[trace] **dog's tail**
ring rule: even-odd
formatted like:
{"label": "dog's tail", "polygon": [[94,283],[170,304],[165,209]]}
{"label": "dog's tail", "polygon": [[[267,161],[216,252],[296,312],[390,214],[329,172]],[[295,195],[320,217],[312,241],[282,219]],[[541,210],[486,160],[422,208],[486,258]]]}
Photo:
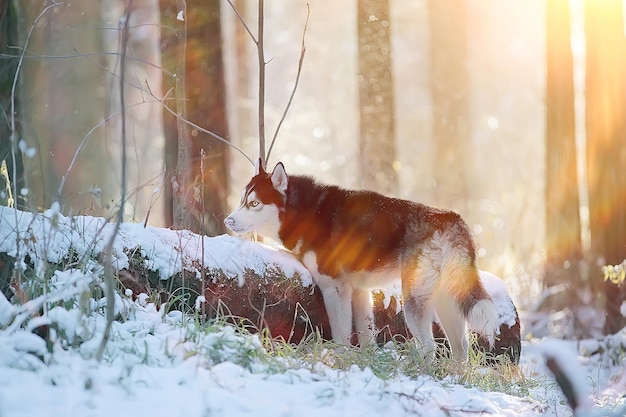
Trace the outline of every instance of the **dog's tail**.
{"label": "dog's tail", "polygon": [[447,289],[448,294],[456,303],[458,308],[465,318],[471,328],[486,337],[491,347],[494,345],[496,335],[499,329],[498,314],[496,306],[482,284],[476,267],[464,267],[458,269],[452,274],[442,274],[442,278],[446,276],[448,282],[441,282]]}
{"label": "dog's tail", "polygon": [[[484,335],[487,339],[491,348],[494,346],[496,335],[499,329],[497,308],[488,294],[486,297],[475,301],[468,309],[466,313],[466,318],[471,328]],[[465,305],[461,304],[461,308],[463,309]]]}
{"label": "dog's tail", "polygon": [[492,348],[495,342],[495,338],[499,331],[499,316],[495,305],[482,283],[475,262],[473,247],[452,244],[449,248],[444,248],[441,270],[441,288],[453,300],[471,328],[486,337]]}

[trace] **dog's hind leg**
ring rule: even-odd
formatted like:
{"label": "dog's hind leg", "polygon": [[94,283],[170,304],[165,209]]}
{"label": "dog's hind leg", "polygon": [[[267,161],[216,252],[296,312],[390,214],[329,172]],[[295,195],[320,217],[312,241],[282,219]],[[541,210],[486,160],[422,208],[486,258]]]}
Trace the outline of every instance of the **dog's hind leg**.
{"label": "dog's hind leg", "polygon": [[405,262],[402,266],[402,290],[403,294],[405,319],[410,331],[416,339],[418,347],[427,363],[432,362],[436,348],[432,331],[432,324],[434,307],[432,297],[438,280],[439,274],[435,268],[428,266],[420,266],[420,262]]}
{"label": "dog's hind leg", "polygon": [[[490,346],[494,345],[495,336],[499,328],[497,311],[494,303],[481,282],[478,270],[476,266],[475,249],[472,237],[466,224],[460,220],[453,225],[442,235],[441,244],[441,280],[437,291],[447,295],[456,305],[456,309],[462,316],[472,329],[482,334],[488,339]],[[462,350],[459,346],[453,353],[455,360],[467,359],[467,347]]]}
{"label": "dog's hind leg", "polygon": [[348,284],[340,280],[325,276],[318,277],[318,285],[322,293],[326,310],[329,320],[333,341],[340,344],[350,344],[352,335],[352,302],[353,288]]}
{"label": "dog's hind leg", "polygon": [[353,289],[352,304],[354,323],[360,346],[365,346],[374,342],[374,328],[375,328],[370,290],[364,289]]}
{"label": "dog's hind leg", "polygon": [[434,296],[435,309],[441,325],[449,342],[453,360],[459,361],[466,361],[468,356],[468,351],[469,347],[466,334],[466,323],[465,318],[458,308],[456,301],[446,294],[439,292]]}
{"label": "dog's hind leg", "polygon": [[[448,255],[442,260],[441,280],[437,293],[437,309],[442,325],[451,345],[453,359],[457,361],[466,361],[468,356],[468,344],[465,329],[465,322],[469,323],[470,327],[486,336],[492,347],[498,326],[498,314],[493,302],[483,286],[473,259],[466,248],[451,245],[444,248],[443,252]],[[462,333],[460,322],[463,322]]]}

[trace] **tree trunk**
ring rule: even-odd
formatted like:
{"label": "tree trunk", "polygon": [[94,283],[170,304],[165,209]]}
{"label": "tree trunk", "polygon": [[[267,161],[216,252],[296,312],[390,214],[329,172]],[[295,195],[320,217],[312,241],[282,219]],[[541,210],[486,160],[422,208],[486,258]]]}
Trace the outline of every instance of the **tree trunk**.
{"label": "tree trunk", "polygon": [[579,266],[582,258],[581,235],[576,157],[574,102],[573,62],[570,41],[569,0],[549,0],[546,5],[546,63],[547,67],[546,92],[546,185],[545,194],[546,216],[546,265],[544,283],[546,287],[561,283],[571,283],[576,289],[581,280]]}
{"label": "tree trunk", "polygon": [[[176,0],[160,0],[159,4],[161,20],[161,59],[164,72],[162,79],[162,90],[168,99],[164,103],[172,112],[177,113],[177,104],[173,100],[176,89],[176,75],[181,73],[184,63],[177,59],[180,54],[180,50],[186,46],[177,40],[183,35],[185,27],[184,21],[177,20],[178,9]],[[180,200],[177,195],[179,182],[177,173],[178,145],[178,135],[177,131],[178,119],[166,109],[163,113],[163,132],[165,141],[164,152],[164,162],[166,170],[163,195],[164,199],[164,219],[166,227],[173,227],[175,206]]]}
{"label": "tree trunk", "polygon": [[[187,2],[184,22],[177,18],[181,9],[177,1],[168,0],[161,3],[163,26],[177,29],[173,31],[163,30],[163,60],[165,67],[175,74],[184,75],[184,85],[173,85],[176,77],[164,77],[164,91],[170,91],[173,87],[184,90],[183,100],[187,119],[194,123],[226,139],[228,133],[226,113],[225,87],[220,18],[220,0],[192,0]],[[172,225],[176,228],[184,228],[212,235],[225,232],[222,220],[226,213],[226,200],[228,192],[228,153],[226,144],[191,126],[187,127],[188,135],[181,128],[181,121],[169,115],[165,121],[166,149],[166,162],[169,175],[176,191],[168,196],[171,206],[175,205],[174,199],[178,199],[184,210],[182,218],[171,212]],[[176,62],[182,58],[175,52],[184,47],[184,62]],[[184,24],[186,24],[186,43],[182,36]],[[180,151],[187,151],[189,155],[181,159]],[[181,141],[189,141],[181,147]]]}
{"label": "tree trunk", "polygon": [[[10,184],[5,184],[5,178],[0,178],[0,204],[8,204],[10,195],[13,202],[13,207],[25,209],[26,205],[19,192],[25,187],[24,169],[21,152],[17,145],[21,139],[21,112],[19,88],[19,82],[13,90],[19,56],[20,25],[19,2],[15,0],[6,0],[0,3],[0,53],[4,55],[0,60],[0,107],[4,116],[0,126],[0,162],[5,161]],[[6,187],[10,186],[10,194]]]}
{"label": "tree trunk", "polygon": [[471,150],[469,122],[469,95],[467,65],[467,9],[466,0],[429,0],[428,5],[430,32],[431,79],[430,83],[431,89],[433,124],[433,132],[435,144],[435,164],[434,175],[436,183],[436,204],[463,212],[468,196],[468,163],[473,157]]}
{"label": "tree trunk", "polygon": [[359,0],[357,18],[359,48],[358,53],[359,78],[360,134],[360,169],[364,187],[389,194],[395,191],[398,180],[394,165],[396,158],[394,136],[395,132],[394,121],[393,90],[392,80],[389,6],[388,0]]}
{"label": "tree trunk", "polygon": [[[624,36],[624,25],[621,0],[608,0],[600,1],[586,0],[585,5],[586,59],[586,100],[587,162],[592,265],[594,266],[593,275],[599,278],[595,288],[600,288],[602,275],[598,268],[605,264],[619,264],[626,258],[626,177],[624,173],[626,168],[626,119],[623,112],[626,107],[626,42]],[[624,293],[619,291],[614,285],[608,282],[603,285],[607,298],[607,318],[604,332],[613,333],[625,325],[624,317],[619,313],[619,307],[624,298]]]}

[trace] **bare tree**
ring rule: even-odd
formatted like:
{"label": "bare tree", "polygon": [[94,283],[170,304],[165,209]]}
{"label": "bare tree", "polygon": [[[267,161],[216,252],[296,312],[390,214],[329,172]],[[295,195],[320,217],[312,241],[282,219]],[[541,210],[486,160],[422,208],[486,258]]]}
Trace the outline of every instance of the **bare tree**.
{"label": "bare tree", "polygon": [[106,324],[101,342],[96,353],[96,360],[101,361],[107,344],[110,338],[113,321],[115,320],[115,290],[116,282],[114,277],[113,258],[113,246],[121,225],[124,220],[124,209],[126,200],[127,158],[126,129],[127,131],[126,106],[126,91],[125,87],[126,79],[126,58],[129,36],[129,23],[133,9],[133,0],[126,0],[124,16],[120,19],[120,69],[119,86],[120,116],[121,122],[120,126],[121,152],[121,196],[115,226],[105,248],[105,268],[104,272],[105,294],[107,300],[106,309]]}
{"label": "bare tree", "polygon": [[[624,20],[621,0],[587,1],[585,3],[586,65],[586,114],[587,162],[592,265],[598,267],[594,272],[594,276],[601,277],[599,267],[603,264],[619,264],[626,256],[626,176],[624,172],[626,165],[626,119],[623,112],[626,107],[626,41],[624,37]],[[613,333],[624,326],[625,319],[618,311],[625,294],[608,281],[604,284],[607,298],[607,319],[604,330],[608,333]]]}
{"label": "bare tree", "polygon": [[392,194],[397,187],[397,175],[393,165],[396,159],[395,148],[395,130],[391,54],[389,0],[359,0],[357,17],[358,37],[359,92],[360,124],[360,169],[364,187]]}
{"label": "bare tree", "polygon": [[[22,159],[22,154],[18,147],[18,143],[21,138],[21,110],[17,69],[18,69],[19,51],[18,47],[20,35],[19,3],[14,0],[7,0],[0,3],[0,55],[0,99],[0,162],[5,161],[7,173],[11,181],[10,188],[7,192],[7,198],[0,198],[0,202],[8,201],[9,190],[16,207],[25,207],[20,197],[19,192],[25,186],[24,169]],[[0,193],[5,190],[4,179],[0,179]]]}
{"label": "bare tree", "polygon": [[[259,151],[258,160],[263,168],[265,167],[272,151],[281,128],[293,101],[298,86],[303,64],[305,52],[305,39],[310,10],[307,6],[308,13],[303,32],[301,50],[296,77],[293,88],[286,106],[278,123],[268,147],[266,145],[265,95],[266,85],[266,63],[264,48],[265,43],[264,30],[265,21],[264,0],[259,0],[257,10],[257,32],[255,36],[242,14],[246,7],[240,9],[230,0],[226,0],[237,16],[243,28],[256,47],[258,70],[258,137]],[[239,53],[245,49],[237,47]],[[245,155],[252,163],[252,159]]]}
{"label": "bare tree", "polygon": [[564,282],[579,283],[581,278],[579,269],[582,255],[577,166],[576,159],[573,64],[570,40],[569,0],[549,0],[546,5],[546,66],[546,183],[545,194],[546,216],[546,264],[544,285],[549,286]]}
{"label": "bare tree", "polygon": [[466,0],[429,0],[428,5],[430,32],[431,82],[430,80],[432,102],[433,130],[435,145],[435,173],[437,204],[444,204],[456,210],[462,209],[468,197],[468,162],[473,158],[470,145],[469,108],[469,95],[467,65],[467,7]]}
{"label": "bare tree", "polygon": [[[163,65],[173,75],[164,77],[164,91],[177,90],[178,105],[176,110],[189,121],[225,138],[228,131],[226,114],[224,68],[223,63],[219,0],[198,0],[186,1],[162,0],[161,5],[163,24]],[[188,125],[170,114],[165,114],[166,162],[176,193],[168,195],[169,205],[181,204],[178,213],[171,212],[171,223],[174,227],[190,229],[211,235],[223,233],[224,227],[221,220],[225,216],[228,187],[228,147],[224,142],[199,129]],[[206,157],[201,158],[201,150],[205,151]],[[188,151],[187,155],[180,154]]]}

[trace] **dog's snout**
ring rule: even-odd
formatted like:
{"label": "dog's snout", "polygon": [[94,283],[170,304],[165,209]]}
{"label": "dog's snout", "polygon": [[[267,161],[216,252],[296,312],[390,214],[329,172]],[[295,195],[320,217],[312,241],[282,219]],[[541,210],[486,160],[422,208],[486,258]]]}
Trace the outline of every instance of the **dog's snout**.
{"label": "dog's snout", "polygon": [[230,227],[234,226],[235,222],[235,220],[231,217],[229,216],[225,218],[224,221],[223,221],[226,226],[230,228]]}

